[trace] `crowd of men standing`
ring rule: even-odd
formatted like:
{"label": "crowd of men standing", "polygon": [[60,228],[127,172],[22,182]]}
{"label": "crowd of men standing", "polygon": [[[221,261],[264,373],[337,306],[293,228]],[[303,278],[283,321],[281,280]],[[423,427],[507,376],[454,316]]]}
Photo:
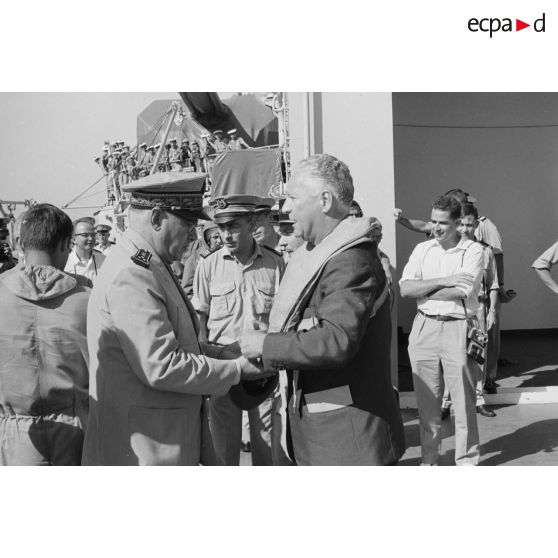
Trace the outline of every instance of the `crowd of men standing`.
{"label": "crowd of men standing", "polygon": [[207,133],[202,134],[200,141],[186,138],[172,138],[165,143],[160,158],[156,162],[156,155],[161,147],[161,142],[150,145],[144,142],[132,149],[123,141],[105,142],[100,155],[93,160],[101,169],[105,178],[109,196],[114,197],[113,191],[119,192],[122,186],[150,174],[156,163],[158,172],[176,171],[197,172],[210,172],[214,156],[224,151],[232,151],[250,148],[245,141],[239,136],[236,129],[232,129],[227,132],[226,138],[222,130],[215,130],[211,135]]}
{"label": "crowd of men standing", "polygon": [[[287,185],[283,220],[273,223],[272,200],[237,193],[210,199],[210,210],[203,206],[204,175],[184,173],[156,184],[141,179],[122,186],[130,195],[129,227],[114,245],[109,240],[111,227],[87,217],[72,222],[63,211],[47,203],[34,206],[23,215],[17,241],[21,249],[19,264],[0,276],[0,464],[78,465],[238,465],[242,440],[242,412],[248,412],[253,465],[396,465],[405,451],[404,428],[391,375],[392,279],[387,256],[380,251],[381,227],[377,219],[365,217],[356,203],[350,170],[343,162],[329,155],[317,155],[300,162]],[[400,277],[401,296],[417,299],[417,312],[408,343],[418,408],[423,465],[438,465],[441,443],[441,424],[452,404],[455,413],[456,465],[478,465],[480,455],[477,415],[496,416],[484,403],[483,392],[494,390],[499,348],[499,306],[516,295],[503,287],[502,241],[494,223],[479,214],[471,196],[460,190],[451,190],[434,200],[428,223],[396,214],[399,223],[430,236],[415,247]],[[548,273],[558,251],[551,249],[533,264],[550,288]]]}

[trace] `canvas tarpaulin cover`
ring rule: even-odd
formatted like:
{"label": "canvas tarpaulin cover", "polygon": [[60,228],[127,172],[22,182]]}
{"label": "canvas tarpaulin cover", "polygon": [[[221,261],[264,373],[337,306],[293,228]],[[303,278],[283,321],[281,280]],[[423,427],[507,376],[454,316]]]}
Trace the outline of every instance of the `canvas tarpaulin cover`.
{"label": "canvas tarpaulin cover", "polygon": [[282,180],[281,167],[281,151],[278,147],[269,149],[260,149],[231,151],[220,154],[215,161],[212,178],[212,198],[233,194],[245,194],[254,195],[264,198],[279,199]]}

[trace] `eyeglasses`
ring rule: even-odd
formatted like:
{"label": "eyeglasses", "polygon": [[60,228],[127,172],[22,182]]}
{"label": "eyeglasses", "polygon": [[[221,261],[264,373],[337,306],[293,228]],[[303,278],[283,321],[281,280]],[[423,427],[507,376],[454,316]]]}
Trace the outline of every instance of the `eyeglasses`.
{"label": "eyeglasses", "polygon": [[73,236],[80,236],[86,238],[93,238],[95,237],[95,233],[78,233]]}

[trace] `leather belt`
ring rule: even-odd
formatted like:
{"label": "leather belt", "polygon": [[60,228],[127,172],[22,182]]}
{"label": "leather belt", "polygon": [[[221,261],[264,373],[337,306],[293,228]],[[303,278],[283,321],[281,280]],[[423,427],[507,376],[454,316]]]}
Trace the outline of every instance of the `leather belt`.
{"label": "leather belt", "polygon": [[429,315],[425,313],[421,310],[417,311],[423,315],[427,318],[435,320],[444,322],[453,321],[465,320],[466,318],[465,317],[461,318],[457,318],[452,316],[438,315]]}

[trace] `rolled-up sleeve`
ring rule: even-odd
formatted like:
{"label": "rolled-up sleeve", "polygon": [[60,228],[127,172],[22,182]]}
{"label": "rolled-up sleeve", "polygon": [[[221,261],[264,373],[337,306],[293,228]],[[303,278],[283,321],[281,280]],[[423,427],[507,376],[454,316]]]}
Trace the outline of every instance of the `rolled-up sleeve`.
{"label": "rolled-up sleeve", "polygon": [[534,261],[532,265],[533,268],[542,270],[543,269],[550,270],[552,266],[558,262],[558,242],[557,242],[549,248]]}
{"label": "rolled-up sleeve", "polygon": [[130,367],[141,381],[152,388],[164,391],[193,394],[208,394],[223,395],[239,380],[239,368],[234,360],[216,360],[203,355],[186,352],[179,343],[167,312],[165,295],[161,292],[153,273],[149,270],[136,266],[123,269],[114,280],[108,293],[107,300],[115,331]]}

